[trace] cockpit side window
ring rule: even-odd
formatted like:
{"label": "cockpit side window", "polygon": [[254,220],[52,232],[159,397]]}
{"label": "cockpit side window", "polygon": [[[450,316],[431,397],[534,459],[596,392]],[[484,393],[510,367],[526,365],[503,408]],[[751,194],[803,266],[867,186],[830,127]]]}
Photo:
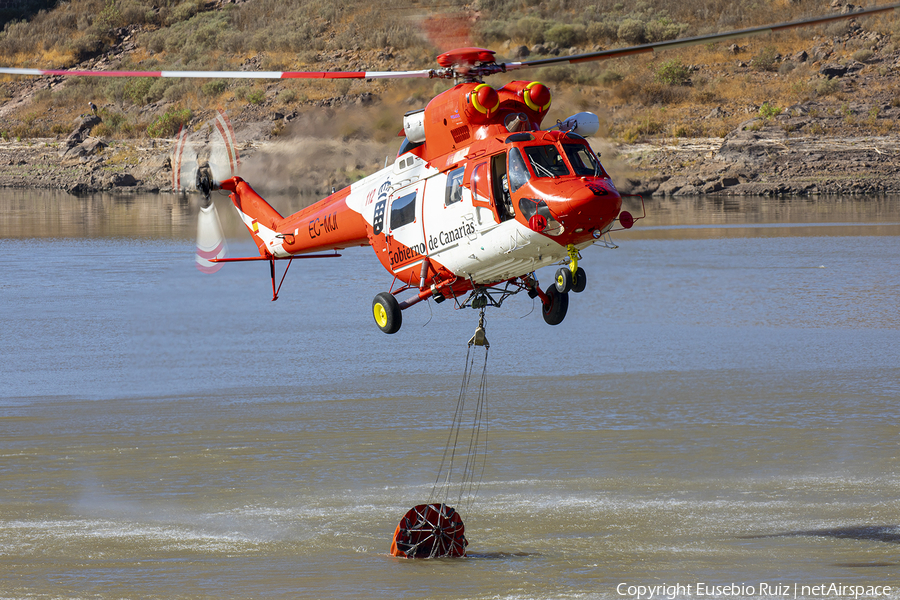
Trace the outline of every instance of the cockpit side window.
{"label": "cockpit side window", "polygon": [[526,155],[530,161],[536,177],[556,177],[565,176],[570,174],[569,170],[556,147],[551,145],[542,145],[538,146],[529,146],[524,148]]}
{"label": "cockpit side window", "polygon": [[465,171],[465,167],[461,167],[450,172],[448,176],[445,197],[445,207],[462,200],[463,183],[463,179]]}
{"label": "cockpit side window", "polygon": [[563,144],[564,150],[577,176],[590,176],[604,178],[609,178],[602,166],[588,146],[581,144]]}
{"label": "cockpit side window", "polygon": [[514,148],[509,151],[508,160],[509,194],[515,193],[519,188],[530,180],[531,175],[527,168],[524,160],[518,148]]}

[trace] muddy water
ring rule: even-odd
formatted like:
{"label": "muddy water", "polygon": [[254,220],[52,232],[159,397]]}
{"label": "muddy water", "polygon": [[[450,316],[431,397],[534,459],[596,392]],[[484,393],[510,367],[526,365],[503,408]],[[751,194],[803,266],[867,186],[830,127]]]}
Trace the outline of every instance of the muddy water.
{"label": "muddy water", "polygon": [[[167,197],[75,199],[65,196],[2,192],[0,210],[0,598],[648,598],[650,586],[668,584],[667,595],[683,597],[854,597],[854,586],[863,586],[861,597],[900,597],[900,452],[900,199],[668,201],[651,204],[633,232],[616,234],[617,250],[589,248],[582,259],[590,280],[559,327],[546,326],[532,301],[520,296],[487,313],[489,451],[478,494],[464,515],[471,557],[461,560],[407,561],[388,557],[391,533],[404,512],[430,495],[452,417],[475,313],[425,303],[405,312],[401,333],[386,337],[371,322],[370,299],[391,283],[367,249],[347,250],[343,259],[295,263],[273,304],[265,265],[236,263],[209,277],[194,269],[191,240],[195,205]],[[235,229],[230,255],[252,254],[254,247]]]}

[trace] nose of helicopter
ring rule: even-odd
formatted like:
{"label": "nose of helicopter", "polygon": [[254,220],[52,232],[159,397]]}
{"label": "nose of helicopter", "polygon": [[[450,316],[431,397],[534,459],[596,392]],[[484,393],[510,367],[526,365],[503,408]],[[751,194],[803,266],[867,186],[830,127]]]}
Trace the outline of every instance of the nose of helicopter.
{"label": "nose of helicopter", "polygon": [[[551,225],[542,230],[564,244],[582,242],[593,238],[596,232],[605,231],[618,215],[621,209],[621,196],[609,179],[593,178],[563,179],[539,179],[530,181],[530,198],[523,197],[519,204],[525,220],[529,221],[532,215],[542,214]],[[552,226],[554,222],[559,223],[557,227]]]}

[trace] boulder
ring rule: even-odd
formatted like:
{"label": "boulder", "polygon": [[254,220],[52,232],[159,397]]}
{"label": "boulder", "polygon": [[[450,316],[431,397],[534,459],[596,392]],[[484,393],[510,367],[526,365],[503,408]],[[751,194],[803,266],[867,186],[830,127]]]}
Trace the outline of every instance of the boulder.
{"label": "boulder", "polygon": [[90,115],[77,119],[75,127],[66,139],[67,144],[69,142],[81,143],[87,138],[91,130],[102,122],[99,116],[94,115]]}
{"label": "boulder", "polygon": [[847,72],[847,67],[843,65],[837,64],[827,64],[820,68],[819,72],[826,77],[831,78],[836,78],[843,77]]}
{"label": "boulder", "polygon": [[110,183],[114,187],[132,187],[138,185],[138,180],[130,174],[126,173],[118,173],[112,175]]}

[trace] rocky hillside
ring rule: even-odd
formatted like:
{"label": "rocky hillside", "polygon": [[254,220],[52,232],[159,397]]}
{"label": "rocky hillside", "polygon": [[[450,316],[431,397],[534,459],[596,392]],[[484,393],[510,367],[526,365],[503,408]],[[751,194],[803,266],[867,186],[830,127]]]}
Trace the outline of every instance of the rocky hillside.
{"label": "rocky hillside", "polygon": [[[896,18],[868,17],[777,37],[748,39],[590,65],[539,69],[519,76],[542,80],[554,89],[553,119],[586,109],[599,114],[604,128],[594,144],[622,190],[661,194],[786,194],[899,192],[900,140],[900,24]],[[0,81],[0,185],[58,188],[81,194],[99,190],[170,190],[168,155],[174,134],[183,123],[201,139],[216,107],[224,107],[234,123],[246,170],[274,191],[324,193],[373,172],[395,153],[402,112],[424,105],[445,84],[428,82],[275,82],[116,80],[6,77]],[[659,37],[703,33],[687,16],[649,4],[641,15],[612,7],[587,24],[557,22],[534,8],[491,19],[503,2],[466,5],[438,20],[420,6],[421,19],[406,18],[393,30],[376,27],[364,33],[365,13],[352,3],[344,16],[320,6],[320,17],[302,31],[306,49],[286,52],[297,41],[244,39],[231,55],[220,51],[235,23],[253,24],[251,7],[264,14],[272,9],[269,1],[156,3],[131,24],[111,27],[134,2],[106,2],[105,7],[120,7],[119,16],[56,18],[85,28],[79,44],[29,57],[15,50],[26,24],[8,25],[0,39],[0,61],[21,66],[122,69],[186,68],[366,70],[421,68],[431,63],[436,37],[451,45],[482,42],[508,57],[536,57],[580,52]],[[775,3],[773,13],[794,19],[797,5]],[[853,7],[836,2],[820,11],[850,11]],[[389,40],[396,46],[366,47]]]}

